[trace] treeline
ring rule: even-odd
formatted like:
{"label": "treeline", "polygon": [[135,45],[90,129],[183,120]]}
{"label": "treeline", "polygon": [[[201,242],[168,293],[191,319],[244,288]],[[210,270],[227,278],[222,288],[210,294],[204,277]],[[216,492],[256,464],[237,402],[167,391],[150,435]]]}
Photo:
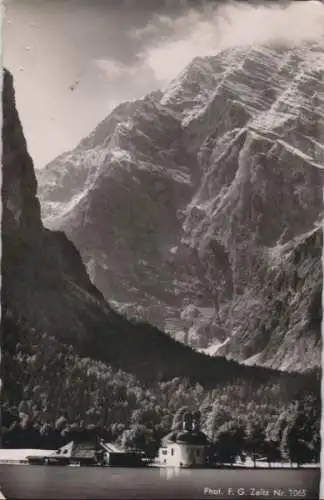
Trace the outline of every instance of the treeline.
{"label": "treeline", "polygon": [[300,463],[319,460],[321,403],[320,396],[320,374],[305,376],[305,384],[298,389],[278,383],[261,384],[257,390],[248,381],[239,380],[227,384],[223,382],[210,391],[198,384],[192,386],[187,380],[178,378],[145,386],[130,374],[112,368],[101,362],[77,356],[71,347],[60,342],[55,338],[7,318],[6,333],[3,362],[4,380],[2,407],[2,436],[3,446],[9,448],[31,448],[56,449],[76,437],[95,433],[107,440],[120,442],[124,446],[142,449],[150,456],[155,456],[162,437],[173,427],[179,427],[183,413],[189,409],[200,410],[202,417],[202,427],[215,446],[215,453],[222,462],[231,461],[238,455],[273,460],[289,460]]}

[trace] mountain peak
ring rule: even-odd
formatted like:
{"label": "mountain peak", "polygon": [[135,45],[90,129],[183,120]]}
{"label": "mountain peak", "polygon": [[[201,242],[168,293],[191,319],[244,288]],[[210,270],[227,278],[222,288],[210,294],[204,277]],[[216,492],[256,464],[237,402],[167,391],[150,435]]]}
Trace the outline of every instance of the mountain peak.
{"label": "mountain peak", "polygon": [[[148,382],[184,376],[192,381],[212,386],[222,380],[230,380],[241,376],[254,380],[256,370],[240,366],[223,358],[212,359],[176,341],[146,322],[131,322],[113,310],[96,287],[90,281],[84,265],[76,248],[63,232],[51,231],[42,226],[36,193],[37,187],[32,161],[27,152],[26,143],[15,104],[12,76],[5,71],[3,94],[4,125],[3,130],[3,207],[3,239],[2,256],[3,282],[1,292],[4,322],[3,330],[6,349],[10,349],[10,337],[12,333],[23,335],[28,331],[44,332],[46,338],[55,338],[60,342],[71,347],[74,353],[102,361],[115,367],[134,374],[141,380]],[[263,380],[279,377],[275,372],[261,369],[256,371]],[[15,203],[14,208],[21,207],[20,222],[15,224],[11,206]]]}
{"label": "mountain peak", "polygon": [[[259,294],[265,279],[269,279],[268,251],[312,230],[322,213],[323,145],[320,131],[323,125],[323,80],[321,76],[324,59],[323,43],[314,43],[290,44],[266,44],[226,49],[213,56],[195,58],[165,90],[147,98],[120,106],[75,150],[48,165],[39,177],[42,208],[44,215],[55,203],[55,218],[46,217],[46,224],[65,230],[79,249],[97,286],[123,313],[147,320],[193,346],[205,348],[214,341],[225,343],[223,350],[230,356],[232,348],[237,359],[244,360],[236,347],[237,340],[234,311],[239,311],[240,300],[255,314]],[[194,319],[184,320],[181,313],[187,300],[198,312]],[[255,356],[265,349],[253,341],[247,357]],[[271,366],[274,355],[270,348],[267,355],[258,357]],[[54,174],[60,183],[48,184],[48,178]],[[265,324],[270,312],[263,310]],[[206,312],[211,307],[213,311],[212,319]]]}

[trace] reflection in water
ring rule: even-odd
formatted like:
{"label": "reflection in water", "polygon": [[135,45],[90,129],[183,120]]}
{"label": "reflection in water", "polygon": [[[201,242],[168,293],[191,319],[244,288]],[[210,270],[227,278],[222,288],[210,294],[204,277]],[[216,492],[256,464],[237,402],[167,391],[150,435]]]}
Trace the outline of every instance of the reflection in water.
{"label": "reflection in water", "polygon": [[[0,465],[0,485],[5,497],[24,500],[61,499],[79,500],[93,498],[105,500],[111,499],[120,500],[140,498],[150,500],[161,498],[167,499],[182,498],[207,500],[203,489],[207,487],[215,490],[220,488],[223,490],[244,488],[246,492],[251,487],[264,491],[272,489],[274,484],[279,488],[286,491],[293,486],[294,491],[307,491],[307,495],[302,498],[318,498],[320,470],[304,469],[296,470],[251,470],[238,469],[234,470],[191,469],[167,467],[155,468],[151,467],[143,468],[94,468],[88,467],[72,468],[60,466],[55,467]],[[220,497],[214,496],[215,500]]]}
{"label": "reflection in water", "polygon": [[187,477],[191,475],[191,471],[186,469],[183,469],[179,467],[162,467],[158,470],[160,471],[160,476],[164,478],[165,479],[170,480],[180,475],[180,473],[182,477]]}

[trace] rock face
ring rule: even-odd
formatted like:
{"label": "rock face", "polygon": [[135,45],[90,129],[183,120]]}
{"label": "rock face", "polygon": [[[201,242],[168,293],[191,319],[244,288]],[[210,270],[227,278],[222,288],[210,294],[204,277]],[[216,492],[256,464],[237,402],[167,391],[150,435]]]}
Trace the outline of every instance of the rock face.
{"label": "rock face", "polygon": [[[322,215],[324,96],[324,47],[321,41],[294,46],[275,45],[225,50],[214,57],[196,58],[164,92],[156,92],[139,101],[122,104],[70,153],[61,156],[39,172],[40,196],[45,225],[65,231],[79,249],[93,281],[108,300],[125,313],[145,319],[198,348],[216,347],[213,351],[250,363],[256,362],[279,368],[297,367],[302,370],[319,363],[321,346],[318,322],[311,318],[321,316],[320,301],[309,309],[304,295],[313,289],[311,278],[305,278],[303,269],[308,266],[316,283],[316,297],[321,286],[320,254],[321,238],[310,236],[320,224]],[[274,318],[279,287],[286,320],[275,324]],[[308,250],[306,259],[285,267],[303,244]],[[279,285],[273,285],[274,276],[285,274]],[[297,293],[290,280],[301,280]],[[310,354],[304,357],[305,344]]]}
{"label": "rock face", "polygon": [[[83,309],[85,317],[89,316],[104,315],[111,312],[101,295],[90,282],[78,253],[73,244],[60,232],[52,233],[44,228],[41,221],[39,202],[36,195],[37,185],[32,161],[28,153],[26,143],[16,108],[12,76],[5,70],[3,89],[3,172],[2,195],[3,204],[2,233],[3,252],[2,261],[2,303],[5,309],[10,311],[17,316],[25,317],[46,330],[54,328],[56,323],[61,326],[57,333],[64,339],[69,340],[75,336],[81,340],[87,336],[85,325],[79,321],[78,315]],[[57,294],[59,289],[62,295]]]}
{"label": "rock face", "polygon": [[274,372],[264,369],[241,366],[224,358],[214,359],[198,353],[171,338],[150,325],[130,322],[114,311],[89,279],[79,254],[75,247],[62,232],[46,230],[41,223],[39,202],[36,195],[37,187],[32,161],[27,151],[26,143],[15,105],[12,76],[5,70],[3,90],[3,172],[2,195],[3,204],[2,225],[2,277],[1,300],[3,317],[10,320],[2,322],[3,345],[6,354],[10,341],[11,328],[17,329],[23,324],[57,338],[64,343],[72,345],[76,353],[103,361],[134,374],[141,380],[152,383],[157,380],[183,376],[206,385],[239,377],[262,380],[277,376]]}
{"label": "rock face", "polygon": [[231,340],[219,348],[218,354],[243,361],[247,359],[249,364],[255,363],[290,370],[303,370],[321,366],[322,279],[322,256],[323,238],[322,229],[316,229],[290,242],[278,246],[268,254],[267,268],[262,287],[248,289],[240,300],[235,303],[231,312],[231,329],[233,333]]}
{"label": "rock face", "polygon": [[[49,201],[45,206],[54,214],[59,213],[57,224],[53,221],[50,227],[59,227],[66,231],[80,249],[92,279],[109,300],[127,304],[138,304],[137,297],[142,296],[139,304],[145,309],[150,308],[153,318],[144,316],[158,326],[164,326],[165,306],[180,307],[181,301],[175,298],[172,269],[169,262],[172,257],[172,249],[177,245],[184,215],[180,213],[194,193],[194,182],[192,178],[192,171],[198,172],[197,158],[186,150],[187,139],[178,118],[158,104],[159,94],[153,94],[142,101],[123,104],[85,140],[80,144],[76,152],[69,155],[70,161],[64,156],[52,166],[48,166],[40,176],[40,197]],[[78,231],[81,223],[82,231]]]}

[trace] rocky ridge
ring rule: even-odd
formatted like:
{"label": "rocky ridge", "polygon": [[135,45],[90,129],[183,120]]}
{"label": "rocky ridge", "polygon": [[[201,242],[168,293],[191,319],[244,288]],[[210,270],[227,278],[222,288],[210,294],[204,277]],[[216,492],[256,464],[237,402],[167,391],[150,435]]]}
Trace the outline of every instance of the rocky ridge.
{"label": "rocky ridge", "polygon": [[[2,285],[1,292],[3,349],[7,364],[11,362],[11,350],[20,349],[15,343],[21,335],[32,353],[41,347],[34,342],[36,338],[47,339],[50,347],[50,339],[54,338],[69,348],[69,352],[104,362],[116,369],[123,370],[133,375],[146,384],[153,384],[158,381],[184,377],[189,381],[209,386],[232,380],[278,380],[282,375],[271,370],[241,366],[237,363],[224,358],[214,359],[198,353],[171,338],[147,323],[132,323],[116,312],[104,299],[102,295],[90,281],[77,249],[63,232],[46,230],[41,222],[36,180],[32,160],[28,153],[26,143],[16,107],[12,76],[4,70],[3,91],[3,122],[2,137],[3,141],[2,224]],[[34,384],[37,388],[37,369]],[[31,339],[25,338],[29,331]],[[44,365],[41,370],[49,368]]]}
{"label": "rocky ridge", "polygon": [[[296,367],[302,370],[318,364],[321,345],[317,319],[321,314],[321,305],[316,299],[314,308],[307,306],[306,294],[318,296],[321,279],[319,260],[322,239],[308,236],[319,233],[322,215],[324,95],[322,78],[324,62],[323,40],[298,45],[276,44],[224,50],[214,57],[196,58],[164,92],[156,92],[141,100],[122,104],[71,152],[61,156],[38,173],[42,211],[46,226],[63,229],[79,249],[93,281],[111,303],[127,314],[143,318],[198,348],[205,348],[216,343],[214,351],[250,363],[256,362],[279,368]],[[273,282],[273,275],[287,274],[280,287],[287,323],[275,324],[273,306],[278,290]],[[307,259],[285,269],[284,264],[303,244],[308,248]],[[290,284],[291,274],[299,281],[298,306],[292,298],[295,288]],[[306,265],[310,274],[306,280],[302,270]],[[306,343],[310,354],[302,359]]]}

